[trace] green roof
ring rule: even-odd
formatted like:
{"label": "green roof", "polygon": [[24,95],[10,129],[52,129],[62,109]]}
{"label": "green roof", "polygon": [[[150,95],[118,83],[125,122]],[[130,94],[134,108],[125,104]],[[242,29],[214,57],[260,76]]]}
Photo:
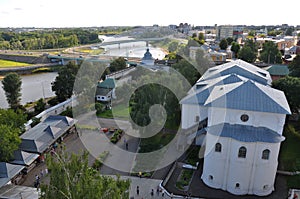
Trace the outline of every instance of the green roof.
{"label": "green roof", "polygon": [[98,82],[98,87],[103,88],[107,88],[111,89],[115,88],[115,80],[111,78],[110,78],[106,79],[106,80],[99,83]]}
{"label": "green roof", "polygon": [[287,65],[271,65],[267,70],[270,74],[271,75],[285,76],[289,74],[289,70]]}

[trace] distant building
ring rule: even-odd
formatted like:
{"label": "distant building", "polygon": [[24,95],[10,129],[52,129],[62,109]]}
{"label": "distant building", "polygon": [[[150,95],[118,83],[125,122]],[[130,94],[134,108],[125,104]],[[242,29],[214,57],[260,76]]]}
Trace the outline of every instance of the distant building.
{"label": "distant building", "polygon": [[196,144],[201,146],[199,157],[204,157],[204,163],[201,178],[206,185],[210,187],[227,191],[235,195],[252,195],[265,196],[271,194],[274,189],[274,186],[278,162],[278,156],[281,142],[285,139],[282,135],[286,115],[291,113],[290,109],[285,96],[283,92],[270,87],[272,81],[269,72],[241,60],[236,60],[231,62],[210,68],[201,77],[187,96],[180,101],[182,105],[182,129],[191,129],[196,128],[196,132],[187,135],[188,144],[195,140]]}
{"label": "distant building", "polygon": [[280,64],[282,65],[272,65],[266,68],[266,69],[270,74],[273,81],[277,80],[284,77],[288,75],[290,71],[289,70],[288,66],[286,65]]}
{"label": "distant building", "polygon": [[217,29],[217,39],[220,40],[225,39],[229,37],[233,38],[233,30],[234,30],[232,25],[220,25],[222,26],[218,26]]}
{"label": "distant building", "polygon": [[112,78],[107,78],[107,79],[99,83],[98,84],[96,90],[96,100],[100,102],[110,102],[111,100],[116,98],[115,94],[115,90],[116,84],[114,79]]}

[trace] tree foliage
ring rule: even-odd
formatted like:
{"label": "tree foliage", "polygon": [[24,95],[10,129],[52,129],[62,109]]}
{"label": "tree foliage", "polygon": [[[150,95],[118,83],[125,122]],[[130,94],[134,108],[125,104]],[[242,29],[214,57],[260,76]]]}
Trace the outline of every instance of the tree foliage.
{"label": "tree foliage", "polygon": [[257,57],[257,47],[256,43],[253,42],[253,40],[247,40],[244,45],[241,49],[240,51],[239,49],[238,58],[239,58],[247,62],[251,63],[255,62],[255,61]]}
{"label": "tree foliage", "polygon": [[39,113],[45,110],[46,103],[45,103],[43,98],[40,98],[37,102],[35,106],[34,107],[34,111],[37,113]]}
{"label": "tree foliage", "polygon": [[175,52],[177,49],[179,45],[180,44],[176,41],[172,41],[168,46],[168,51],[171,52]]}
{"label": "tree foliage", "polygon": [[20,76],[16,73],[8,73],[4,78],[2,82],[6,97],[9,104],[11,108],[15,110],[20,106],[21,94],[21,87],[22,81]]}
{"label": "tree foliage", "polygon": [[233,41],[234,41],[232,37],[228,37],[227,39],[226,37],[226,40],[229,46],[230,45],[231,45]]}
{"label": "tree foliage", "polygon": [[280,79],[273,82],[272,81],[272,86],[277,89],[281,90],[284,92],[291,109],[294,112],[298,112],[298,110],[300,107],[300,97],[299,93],[300,87],[300,78],[287,76],[288,77],[282,78]]}
{"label": "tree foliage", "polygon": [[120,58],[115,59],[110,63],[109,70],[112,73],[126,68],[126,62],[124,58],[122,57],[118,57]]}
{"label": "tree foliage", "polygon": [[260,59],[264,62],[269,64],[282,63],[281,54],[277,47],[275,43],[271,41],[266,41],[263,45],[262,51],[261,51],[260,55]]}
{"label": "tree foliage", "polygon": [[221,40],[219,45],[222,50],[226,50],[228,46],[228,43],[226,39],[223,39]]}
{"label": "tree foliage", "polygon": [[69,62],[65,67],[61,68],[61,69],[58,73],[58,75],[52,85],[52,91],[54,91],[57,97],[57,98],[60,102],[64,101],[72,96],[73,92],[73,88],[76,77],[77,71],[78,73],[79,66],[72,62]]}
{"label": "tree foliage", "polygon": [[77,199],[87,198],[92,199],[114,199],[129,198],[129,194],[128,190],[130,185],[130,180],[121,180],[118,176],[116,180],[115,178],[100,175],[100,173],[94,169],[88,166],[88,153],[86,152],[78,156],[74,154],[70,155],[64,154],[61,155],[57,154],[53,157],[49,157],[47,161],[47,165],[50,171],[50,184],[43,184],[41,187],[42,197],[40,198],[47,199],[66,199],[64,198]]}
{"label": "tree foliage", "polygon": [[297,55],[289,65],[290,75],[296,77],[300,77],[300,55]]}
{"label": "tree foliage", "polygon": [[80,44],[87,44],[99,42],[98,36],[97,32],[80,29],[76,28],[77,29],[61,29],[50,31],[45,31],[39,30],[31,32],[23,32],[19,33],[13,32],[0,31],[0,49],[24,50],[48,49],[54,48],[58,48],[71,47]]}
{"label": "tree foliage", "polygon": [[[166,116],[166,125],[173,126],[177,126],[180,122],[180,109],[179,100],[186,95],[189,86],[183,82],[183,80],[178,74],[174,72],[171,74],[162,71],[151,74],[145,75],[139,78],[136,82],[137,85],[143,85],[134,91],[134,95],[131,96],[130,102],[132,106],[131,110],[130,115],[134,123],[133,126],[136,124],[140,126],[147,126],[150,122],[154,124],[161,122],[160,124],[162,124],[161,116],[165,113],[157,110],[153,119],[158,119],[152,122],[149,116],[150,107],[159,104],[164,108]],[[162,82],[162,84],[150,83],[146,82],[154,82]],[[162,85],[169,85],[169,87],[163,86]],[[174,91],[177,91],[175,96]]]}
{"label": "tree foliage", "polygon": [[11,160],[11,159],[13,156],[13,152],[18,149],[21,142],[21,140],[19,136],[19,129],[13,127],[8,125],[0,124],[0,146],[1,144],[0,151],[0,162],[5,162]]}
{"label": "tree foliage", "polygon": [[285,35],[288,36],[292,36],[294,31],[294,28],[292,27],[291,27],[287,28],[287,30],[285,31]]}
{"label": "tree foliage", "polygon": [[236,42],[232,42],[231,47],[231,51],[234,52],[235,57],[237,57],[238,54],[240,50],[240,46],[239,43]]}
{"label": "tree foliage", "polygon": [[27,120],[26,121],[26,116],[22,111],[18,110],[15,113],[13,110],[9,109],[0,109],[0,124],[6,125],[16,129],[19,129],[19,133],[23,132],[25,129],[24,124],[25,124]]}

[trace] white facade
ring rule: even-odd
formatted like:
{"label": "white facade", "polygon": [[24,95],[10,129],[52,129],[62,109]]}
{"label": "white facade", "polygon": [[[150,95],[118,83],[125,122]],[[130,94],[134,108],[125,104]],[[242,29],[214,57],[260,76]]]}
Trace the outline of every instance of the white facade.
{"label": "white facade", "polygon": [[[262,143],[256,142],[252,143],[246,142],[242,142],[229,138],[218,137],[213,135],[207,134],[206,139],[206,148],[205,152],[203,173],[201,177],[205,184],[211,187],[224,190],[237,195],[253,194],[261,196],[270,194],[274,189],[275,176],[277,168],[278,162],[277,158],[279,153],[280,143]],[[240,147],[245,147],[247,150],[245,158],[239,158],[238,154]],[[265,149],[270,151],[269,159],[262,159],[262,154]],[[216,143],[221,143],[221,152],[216,152],[215,147]]]}
{"label": "white facade", "polygon": [[[266,71],[261,71],[261,69],[237,59],[231,63],[224,64],[210,69],[197,81],[199,85],[202,83],[205,87],[199,88],[198,92],[190,93],[181,101],[182,107],[182,129],[188,129],[198,124],[198,129],[202,128],[200,122],[207,119],[207,127],[195,133],[188,135],[191,141],[193,135],[196,139],[205,136],[205,142],[201,148],[205,148],[203,170],[201,178],[206,185],[213,188],[224,190],[236,195],[241,195],[252,194],[260,196],[265,196],[271,194],[274,189],[275,178],[277,169],[280,145],[284,138],[282,135],[285,122],[286,115],[291,113],[287,101],[283,92],[270,87],[271,81],[270,74]],[[222,85],[218,85],[215,81],[218,77],[228,75],[228,71],[239,76],[239,81],[233,78]],[[205,95],[204,88],[212,88],[207,96]]]}
{"label": "white facade", "polygon": [[[259,112],[240,110],[228,109],[213,107],[212,107],[208,109],[208,126],[211,126],[224,123],[234,124],[238,124],[257,127],[265,127],[270,129],[276,132],[280,135],[282,135],[282,133],[285,122],[286,115],[284,114],[277,114],[273,113]],[[245,122],[241,121],[240,117],[244,114],[246,114],[249,116],[249,120]]]}
{"label": "white facade", "polygon": [[112,100],[112,99],[116,99],[115,90],[115,88],[111,90],[105,95],[96,95],[96,100],[102,102],[108,102]]}
{"label": "white facade", "polygon": [[199,105],[193,104],[182,104],[182,127],[183,129],[187,129],[195,125],[201,121],[202,121],[208,117],[208,109],[205,107],[201,107],[200,109]]}

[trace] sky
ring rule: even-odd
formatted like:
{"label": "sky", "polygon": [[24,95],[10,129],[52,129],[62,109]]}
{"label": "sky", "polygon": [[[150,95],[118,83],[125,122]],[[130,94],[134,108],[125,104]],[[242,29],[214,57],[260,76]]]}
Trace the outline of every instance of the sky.
{"label": "sky", "polygon": [[212,1],[202,0],[185,0],[183,1],[157,0],[86,0],[82,1],[68,0],[0,0],[0,27],[64,27],[117,26],[134,26],[139,25],[150,26],[157,24],[162,26],[172,24],[177,25],[182,22],[197,26],[206,25],[215,25],[213,24],[224,25],[228,24],[235,25],[279,25],[283,24],[296,25],[300,25],[299,12],[300,4],[300,0],[290,0],[283,3],[277,3],[276,1],[258,0],[250,0],[246,1],[236,0],[216,0]]}

